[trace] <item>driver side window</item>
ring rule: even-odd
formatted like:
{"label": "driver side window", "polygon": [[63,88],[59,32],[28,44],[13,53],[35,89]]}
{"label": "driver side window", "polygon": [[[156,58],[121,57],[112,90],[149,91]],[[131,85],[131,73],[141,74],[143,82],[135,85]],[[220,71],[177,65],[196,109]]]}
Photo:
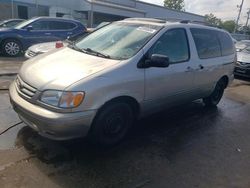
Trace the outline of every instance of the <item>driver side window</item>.
{"label": "driver side window", "polygon": [[178,63],[188,61],[189,59],[189,46],[186,31],[187,30],[180,28],[176,29],[172,29],[163,34],[156,42],[151,48],[148,53],[149,57],[153,56],[151,55],[153,54],[157,54],[164,55],[169,57],[170,64]]}

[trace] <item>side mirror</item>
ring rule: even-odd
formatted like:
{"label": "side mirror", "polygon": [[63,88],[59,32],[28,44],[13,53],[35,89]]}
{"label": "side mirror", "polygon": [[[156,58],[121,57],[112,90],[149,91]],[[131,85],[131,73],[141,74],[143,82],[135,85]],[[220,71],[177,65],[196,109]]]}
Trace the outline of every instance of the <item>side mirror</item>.
{"label": "side mirror", "polygon": [[145,60],[144,67],[142,68],[156,67],[161,68],[165,68],[169,66],[169,58],[167,56],[159,54],[153,54],[150,58],[150,59]]}
{"label": "side mirror", "polygon": [[32,31],[33,29],[33,27],[31,25],[26,28],[28,32],[29,31]]}

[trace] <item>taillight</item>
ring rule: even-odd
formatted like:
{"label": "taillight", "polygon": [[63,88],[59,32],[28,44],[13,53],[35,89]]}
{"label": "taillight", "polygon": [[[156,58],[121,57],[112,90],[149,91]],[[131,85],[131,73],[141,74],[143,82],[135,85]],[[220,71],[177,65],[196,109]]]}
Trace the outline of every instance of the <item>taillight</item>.
{"label": "taillight", "polygon": [[55,47],[58,48],[62,48],[64,46],[63,42],[59,41],[57,42],[56,43]]}

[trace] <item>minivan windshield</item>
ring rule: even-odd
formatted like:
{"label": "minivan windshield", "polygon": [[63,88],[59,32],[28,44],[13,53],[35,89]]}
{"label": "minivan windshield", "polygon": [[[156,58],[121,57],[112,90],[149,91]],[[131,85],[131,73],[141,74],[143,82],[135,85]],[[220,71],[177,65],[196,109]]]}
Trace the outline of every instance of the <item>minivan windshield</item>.
{"label": "minivan windshield", "polygon": [[158,25],[143,24],[135,23],[119,22],[115,22],[102,28],[90,34],[81,40],[76,43],[75,46],[78,50],[82,50],[83,52],[98,56],[103,55],[101,56],[113,59],[121,59],[119,60],[127,59],[135,55],[146,43],[149,40],[163,27]]}
{"label": "minivan windshield", "polygon": [[246,42],[245,41],[241,41],[241,42],[236,43],[236,51],[239,52],[243,51],[248,52],[249,52],[250,46],[250,41]]}

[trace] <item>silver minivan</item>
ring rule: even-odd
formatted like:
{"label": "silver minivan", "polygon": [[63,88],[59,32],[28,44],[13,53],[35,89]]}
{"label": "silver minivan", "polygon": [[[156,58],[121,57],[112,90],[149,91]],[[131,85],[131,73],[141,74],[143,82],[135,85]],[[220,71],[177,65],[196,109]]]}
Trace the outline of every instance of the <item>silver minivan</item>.
{"label": "silver minivan", "polygon": [[233,73],[236,56],[234,44],[229,33],[219,29],[185,22],[173,23],[152,19],[125,19],[125,20],[112,23],[90,34],[74,44],[56,51],[41,55],[25,62],[15,80],[10,87],[10,96],[13,107],[23,121],[41,135],[52,139],[61,140],[87,136],[96,144],[105,146],[114,144],[122,140],[135,120],[169,107],[198,99],[202,99],[207,106],[216,106],[222,97],[224,90],[233,80]]}

